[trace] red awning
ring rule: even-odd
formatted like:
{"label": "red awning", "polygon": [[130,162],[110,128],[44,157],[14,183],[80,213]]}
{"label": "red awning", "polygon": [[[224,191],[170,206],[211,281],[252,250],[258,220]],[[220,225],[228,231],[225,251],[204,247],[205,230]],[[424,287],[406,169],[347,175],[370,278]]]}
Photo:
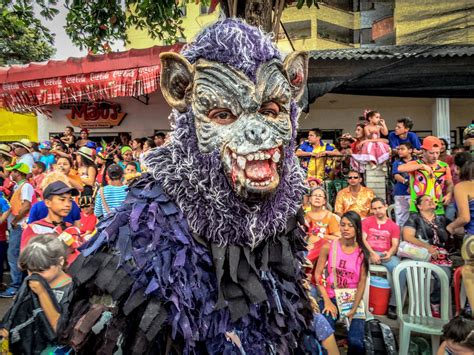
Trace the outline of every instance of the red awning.
{"label": "red awning", "polygon": [[121,96],[137,96],[146,94],[156,91],[159,86],[160,63],[159,54],[165,52],[179,52],[182,47],[182,43],[171,46],[156,46],[144,49],[134,49],[123,52],[117,52],[101,55],[91,55],[81,58],[70,58],[58,61],[52,60],[42,63],[33,63],[26,65],[16,65],[0,68],[0,106],[14,112],[45,112],[47,105],[78,101],[85,99],[93,100],[103,100]]}

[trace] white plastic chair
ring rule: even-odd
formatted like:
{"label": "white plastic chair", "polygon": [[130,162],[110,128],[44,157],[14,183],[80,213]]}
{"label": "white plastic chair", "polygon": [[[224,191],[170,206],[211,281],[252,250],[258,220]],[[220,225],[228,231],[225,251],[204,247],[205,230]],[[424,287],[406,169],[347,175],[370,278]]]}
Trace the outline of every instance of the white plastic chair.
{"label": "white plastic chair", "polygon": [[387,214],[390,219],[394,221],[395,221],[395,216],[394,212],[395,208],[395,204],[392,204],[388,206],[387,210]]}
{"label": "white plastic chair", "polygon": [[[408,354],[410,339],[410,334],[412,331],[431,335],[433,355],[436,355],[439,345],[442,332],[442,328],[449,320],[449,310],[450,297],[449,280],[447,274],[438,266],[427,262],[407,261],[398,265],[394,270],[393,277],[396,296],[398,320],[400,324],[400,333],[399,337],[400,345],[399,354],[404,355]],[[431,285],[431,279],[432,273],[436,275],[440,281],[441,300],[440,305],[440,314],[441,318],[432,318],[430,301]],[[406,271],[409,304],[408,313],[404,315],[400,283],[400,273]]]}

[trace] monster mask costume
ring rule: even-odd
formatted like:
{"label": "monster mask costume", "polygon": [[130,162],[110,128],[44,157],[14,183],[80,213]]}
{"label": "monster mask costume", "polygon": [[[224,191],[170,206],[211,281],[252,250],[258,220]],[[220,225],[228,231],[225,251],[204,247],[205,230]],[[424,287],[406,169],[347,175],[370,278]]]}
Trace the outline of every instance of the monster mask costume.
{"label": "monster mask costume", "polygon": [[146,160],[151,172],[132,186],[125,204],[99,225],[97,235],[82,250],[82,254],[70,268],[77,285],[75,295],[71,301],[69,326],[62,331],[62,338],[80,352],[97,351],[110,354],[120,349],[128,353],[259,354],[310,353],[315,343],[312,330],[313,310],[307,291],[301,266],[305,249],[302,232],[296,217],[303,191],[302,176],[294,156],[297,112],[295,101],[301,94],[305,83],[307,57],[301,53],[294,53],[283,61],[267,34],[240,21],[227,19],[219,22],[204,30],[181,54],[162,54],[161,88],[166,99],[173,108],[174,132],[170,143],[153,151]]}

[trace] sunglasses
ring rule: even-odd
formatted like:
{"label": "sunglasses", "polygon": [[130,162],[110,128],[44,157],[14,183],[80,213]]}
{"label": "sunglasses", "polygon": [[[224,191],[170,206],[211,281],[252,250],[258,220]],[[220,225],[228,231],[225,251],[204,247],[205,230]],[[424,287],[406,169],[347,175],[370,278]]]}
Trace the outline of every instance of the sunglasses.
{"label": "sunglasses", "polygon": [[347,180],[359,179],[359,177],[357,176],[351,176],[347,177]]}

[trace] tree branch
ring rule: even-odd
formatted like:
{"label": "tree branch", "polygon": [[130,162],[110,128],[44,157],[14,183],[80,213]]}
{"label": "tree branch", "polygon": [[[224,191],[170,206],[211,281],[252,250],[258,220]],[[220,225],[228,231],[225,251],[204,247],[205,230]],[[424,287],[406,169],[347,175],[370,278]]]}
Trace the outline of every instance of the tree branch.
{"label": "tree branch", "polygon": [[237,12],[238,0],[232,0],[233,2],[233,16],[237,17],[235,16],[237,16]]}
{"label": "tree branch", "polygon": [[274,22],[273,23],[272,30],[275,35],[275,42],[278,42],[278,38],[280,25],[281,17],[284,9],[285,1],[286,0],[277,0],[275,6]]}

